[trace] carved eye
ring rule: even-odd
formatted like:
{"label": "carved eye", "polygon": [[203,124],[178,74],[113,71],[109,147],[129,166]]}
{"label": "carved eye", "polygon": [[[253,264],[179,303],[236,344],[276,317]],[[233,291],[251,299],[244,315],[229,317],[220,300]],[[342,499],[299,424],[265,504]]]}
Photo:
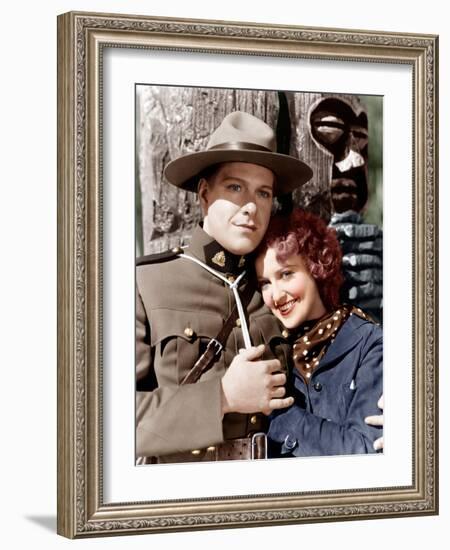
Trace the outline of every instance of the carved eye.
{"label": "carved eye", "polygon": [[312,122],[315,136],[318,141],[325,145],[331,145],[337,142],[345,132],[345,124],[342,119],[334,115],[323,113],[317,113]]}
{"label": "carved eye", "polygon": [[353,138],[356,142],[359,150],[361,151],[367,146],[368,142],[368,129],[360,126],[352,126],[351,131]]}

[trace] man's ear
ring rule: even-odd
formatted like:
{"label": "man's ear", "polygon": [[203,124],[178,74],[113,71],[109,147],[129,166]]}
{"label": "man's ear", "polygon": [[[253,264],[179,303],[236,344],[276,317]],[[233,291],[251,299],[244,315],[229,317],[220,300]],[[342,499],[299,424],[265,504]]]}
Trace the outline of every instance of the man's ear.
{"label": "man's ear", "polygon": [[201,178],[199,181],[198,186],[198,195],[203,216],[206,216],[207,214],[208,209],[209,205],[208,197],[209,189],[207,180],[205,178]]}

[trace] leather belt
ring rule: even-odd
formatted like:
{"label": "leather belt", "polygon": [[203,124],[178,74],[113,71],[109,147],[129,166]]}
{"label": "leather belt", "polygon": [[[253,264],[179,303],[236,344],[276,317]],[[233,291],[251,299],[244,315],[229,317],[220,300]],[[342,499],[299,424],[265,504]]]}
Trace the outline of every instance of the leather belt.
{"label": "leather belt", "polygon": [[166,455],[159,457],[139,457],[136,464],[152,464],[171,463],[194,462],[222,461],[227,460],[258,460],[267,458],[267,436],[262,432],[258,432],[248,437],[236,439],[228,440],[223,443],[203,449],[199,449]]}

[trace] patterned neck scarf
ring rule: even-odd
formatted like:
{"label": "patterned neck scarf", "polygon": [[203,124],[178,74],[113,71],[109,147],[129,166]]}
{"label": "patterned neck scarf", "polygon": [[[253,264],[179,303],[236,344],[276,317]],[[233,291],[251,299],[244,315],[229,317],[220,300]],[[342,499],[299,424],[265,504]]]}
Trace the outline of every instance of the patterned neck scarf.
{"label": "patterned neck scarf", "polygon": [[297,330],[297,337],[293,345],[293,362],[295,367],[302,377],[307,385],[311,378],[313,373],[318,367],[329,346],[334,340],[338,331],[350,315],[355,314],[367,320],[372,320],[361,309],[350,305],[341,305],[334,311],[326,314],[320,319],[303,323]]}

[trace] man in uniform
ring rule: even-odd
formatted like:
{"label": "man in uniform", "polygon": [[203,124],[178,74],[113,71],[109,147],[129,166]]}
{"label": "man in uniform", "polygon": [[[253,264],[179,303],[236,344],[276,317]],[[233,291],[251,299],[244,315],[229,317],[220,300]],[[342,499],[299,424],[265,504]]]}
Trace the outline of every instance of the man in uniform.
{"label": "man in uniform", "polygon": [[165,170],[167,180],[178,187],[198,193],[204,218],[202,226],[197,227],[188,248],[142,258],[137,263],[136,326],[137,399],[136,404],[136,451],[138,463],[265,458],[265,416],[273,410],[290,406],[293,398],[284,396],[286,377],[279,361],[271,352],[282,337],[277,321],[263,305],[254,280],[252,263],[248,257],[260,243],[269,222],[273,196],[289,193],[312,178],[312,170],[298,159],[277,153],[275,132],[260,119],[243,112],[234,112],[227,116],[213,134],[205,151],[186,155],[169,163]]}

